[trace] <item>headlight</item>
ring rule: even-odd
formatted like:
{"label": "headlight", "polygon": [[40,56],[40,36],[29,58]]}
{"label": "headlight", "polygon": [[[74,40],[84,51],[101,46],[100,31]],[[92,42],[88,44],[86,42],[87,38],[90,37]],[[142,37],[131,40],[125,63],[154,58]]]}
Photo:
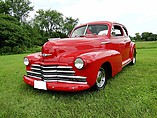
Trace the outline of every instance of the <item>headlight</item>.
{"label": "headlight", "polygon": [[81,58],[77,58],[74,63],[76,68],[78,69],[82,69],[84,66],[84,62]]}
{"label": "headlight", "polygon": [[29,65],[29,59],[28,58],[24,58],[24,63],[26,66]]}

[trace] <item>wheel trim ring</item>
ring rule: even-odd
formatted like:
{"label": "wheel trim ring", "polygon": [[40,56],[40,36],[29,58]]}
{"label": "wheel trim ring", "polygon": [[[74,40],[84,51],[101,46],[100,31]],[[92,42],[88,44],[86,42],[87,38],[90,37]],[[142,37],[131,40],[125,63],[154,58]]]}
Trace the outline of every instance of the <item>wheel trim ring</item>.
{"label": "wheel trim ring", "polygon": [[134,64],[136,62],[136,58],[134,56],[133,61]]}
{"label": "wheel trim ring", "polygon": [[[100,70],[98,71],[97,80],[96,83],[99,88],[103,87],[104,84],[106,79],[105,77],[105,72],[102,72],[103,70],[102,71]],[[101,77],[100,76],[101,75]],[[100,78],[99,77],[100,77]],[[99,79],[100,79],[100,80]]]}
{"label": "wheel trim ring", "polygon": [[136,62],[136,52],[134,52],[133,61],[132,61],[134,65]]}

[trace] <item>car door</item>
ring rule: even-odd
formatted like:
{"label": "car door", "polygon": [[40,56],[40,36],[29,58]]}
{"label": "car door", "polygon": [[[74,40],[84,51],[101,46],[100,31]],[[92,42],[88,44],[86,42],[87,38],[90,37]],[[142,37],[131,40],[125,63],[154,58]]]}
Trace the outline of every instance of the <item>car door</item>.
{"label": "car door", "polygon": [[126,61],[129,57],[129,48],[130,42],[128,36],[124,36],[127,34],[125,33],[124,32],[124,31],[121,25],[117,24],[113,24],[113,27],[112,27],[110,39],[112,46],[111,46],[113,50],[117,50],[122,56],[122,62]]}
{"label": "car door", "polygon": [[125,48],[123,52],[124,54],[123,53],[125,60],[128,60],[130,57],[130,45],[131,41],[128,35],[127,29],[123,26],[122,25],[123,35],[123,41],[124,39]]}

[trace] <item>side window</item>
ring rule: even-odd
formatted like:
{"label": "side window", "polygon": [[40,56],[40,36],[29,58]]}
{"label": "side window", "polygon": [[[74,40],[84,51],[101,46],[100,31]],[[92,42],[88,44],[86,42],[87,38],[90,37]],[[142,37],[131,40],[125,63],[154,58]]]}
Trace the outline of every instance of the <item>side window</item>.
{"label": "side window", "polygon": [[[118,25],[114,25],[113,28],[113,30],[111,34],[112,34],[112,36],[123,36],[123,29]],[[114,34],[115,35],[113,35],[113,34]]]}
{"label": "side window", "polygon": [[107,35],[108,31],[108,26],[103,24],[99,24],[95,25],[89,25],[87,29],[86,34],[90,34],[101,35]]}

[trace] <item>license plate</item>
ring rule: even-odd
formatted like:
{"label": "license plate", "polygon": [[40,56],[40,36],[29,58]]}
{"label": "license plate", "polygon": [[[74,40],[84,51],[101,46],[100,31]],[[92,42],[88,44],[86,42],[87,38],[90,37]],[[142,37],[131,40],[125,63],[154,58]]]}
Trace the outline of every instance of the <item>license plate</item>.
{"label": "license plate", "polygon": [[34,83],[34,88],[38,89],[47,90],[46,84],[47,83],[43,81],[39,81],[35,80]]}

